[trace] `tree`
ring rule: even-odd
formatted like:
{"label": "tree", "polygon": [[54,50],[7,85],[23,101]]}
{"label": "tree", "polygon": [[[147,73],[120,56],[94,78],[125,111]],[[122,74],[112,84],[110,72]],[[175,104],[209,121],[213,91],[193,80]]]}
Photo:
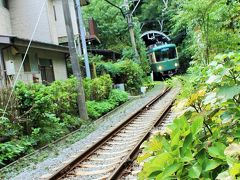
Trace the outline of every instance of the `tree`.
{"label": "tree", "polygon": [[[103,43],[101,44],[102,48],[106,48],[111,49],[116,51],[120,51],[127,46],[130,46],[130,43],[126,20],[124,18],[119,10],[104,1],[92,0],[90,5],[86,7],[84,7],[84,16],[86,21],[89,17],[93,17],[96,21],[98,25],[98,26],[99,37]],[[112,0],[110,1],[112,2],[118,6],[120,6],[123,2],[124,1]]]}
{"label": "tree", "polygon": [[[120,10],[106,2],[102,1],[92,0],[90,5],[84,8],[84,16],[86,21],[89,17],[93,17],[96,21],[98,25],[99,37],[102,43],[99,47],[117,51],[123,53],[124,58],[135,60],[134,54],[132,50],[132,47],[129,34],[127,21]],[[140,57],[140,65],[144,71],[149,71],[149,65],[147,61],[146,50],[145,46],[143,42],[140,37],[140,23],[138,22],[138,18],[134,18],[133,22],[134,24],[134,28],[137,47]],[[120,7],[123,5],[123,0],[120,1],[116,0],[111,0],[111,2]]]}
{"label": "tree", "polygon": [[172,3],[172,7],[176,7],[176,15],[172,18],[173,26],[173,32],[178,32],[182,27],[186,28],[187,32],[188,47],[195,58],[203,60],[203,63],[207,64],[209,63],[209,59],[216,55],[217,53],[236,49],[239,42],[237,33],[233,31],[233,29],[228,27],[231,24],[235,24],[239,16],[237,12],[240,6],[239,2],[233,1],[229,2],[225,0],[192,0],[188,1],[184,0],[178,0]]}

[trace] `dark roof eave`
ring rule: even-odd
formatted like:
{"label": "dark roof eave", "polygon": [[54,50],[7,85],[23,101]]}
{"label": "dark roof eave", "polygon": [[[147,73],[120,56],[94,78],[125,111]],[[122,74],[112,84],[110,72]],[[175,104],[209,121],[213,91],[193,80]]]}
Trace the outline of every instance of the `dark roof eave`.
{"label": "dark roof eave", "polygon": [[[68,47],[64,46],[57,45],[43,42],[33,41],[32,40],[31,47],[32,48],[34,48],[46,50],[59,52],[64,53],[69,53],[69,51]],[[29,40],[19,38],[15,37],[11,37],[11,39],[12,45],[19,46],[27,47],[29,43]]]}

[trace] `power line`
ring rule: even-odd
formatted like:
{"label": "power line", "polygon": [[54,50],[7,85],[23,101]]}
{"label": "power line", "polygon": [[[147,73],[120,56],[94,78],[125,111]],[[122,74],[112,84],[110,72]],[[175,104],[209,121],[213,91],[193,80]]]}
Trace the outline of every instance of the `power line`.
{"label": "power line", "polygon": [[15,78],[13,86],[9,97],[6,105],[4,109],[4,110],[3,114],[1,118],[4,118],[12,96],[14,91],[14,89],[18,80],[20,73],[26,58],[32,42],[33,40],[33,38],[35,34],[40,21],[41,16],[45,5],[47,1],[48,0],[45,0],[40,10],[40,12],[35,26],[32,34],[28,45],[22,61],[18,71],[17,74],[16,78]]}
{"label": "power line", "polygon": [[121,12],[123,16],[124,18],[125,16],[125,15],[122,9],[123,8],[121,8],[118,6],[107,0],[103,0],[105,1],[111,5],[119,9]]}

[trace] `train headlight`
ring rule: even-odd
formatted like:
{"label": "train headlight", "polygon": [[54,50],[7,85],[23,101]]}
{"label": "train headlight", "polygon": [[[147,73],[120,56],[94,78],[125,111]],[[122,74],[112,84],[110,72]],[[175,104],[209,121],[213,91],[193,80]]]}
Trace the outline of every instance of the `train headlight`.
{"label": "train headlight", "polygon": [[161,70],[164,68],[161,66],[159,66],[158,69]]}
{"label": "train headlight", "polygon": [[177,63],[175,63],[175,67],[178,67],[180,65]]}

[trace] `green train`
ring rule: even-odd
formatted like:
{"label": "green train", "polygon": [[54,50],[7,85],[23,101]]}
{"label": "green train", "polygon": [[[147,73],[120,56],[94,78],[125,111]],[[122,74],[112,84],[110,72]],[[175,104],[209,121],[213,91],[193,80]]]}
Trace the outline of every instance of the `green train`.
{"label": "green train", "polygon": [[151,69],[153,73],[153,76],[154,80],[161,80],[165,78],[163,77],[168,77],[177,73],[179,68],[179,62],[177,49],[175,44],[165,44],[163,45],[155,45],[150,47],[148,51],[148,54],[151,66]]}

